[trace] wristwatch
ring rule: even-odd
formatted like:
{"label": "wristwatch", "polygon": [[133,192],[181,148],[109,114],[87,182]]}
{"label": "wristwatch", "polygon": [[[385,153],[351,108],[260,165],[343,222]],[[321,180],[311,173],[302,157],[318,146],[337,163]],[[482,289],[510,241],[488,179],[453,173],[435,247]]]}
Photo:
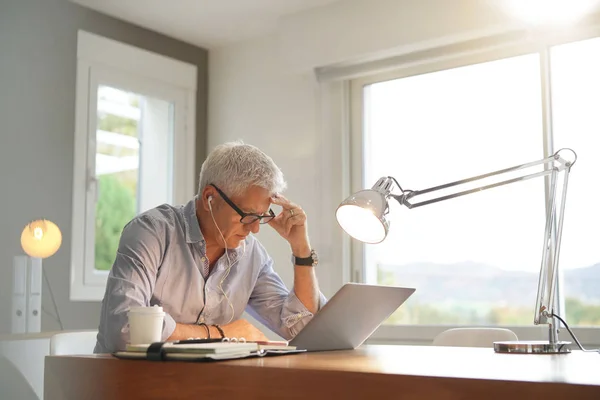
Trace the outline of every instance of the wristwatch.
{"label": "wristwatch", "polygon": [[316,267],[318,263],[318,257],[316,251],[313,249],[311,249],[310,256],[305,258],[297,257],[292,254],[292,261],[294,265],[307,266],[309,266]]}

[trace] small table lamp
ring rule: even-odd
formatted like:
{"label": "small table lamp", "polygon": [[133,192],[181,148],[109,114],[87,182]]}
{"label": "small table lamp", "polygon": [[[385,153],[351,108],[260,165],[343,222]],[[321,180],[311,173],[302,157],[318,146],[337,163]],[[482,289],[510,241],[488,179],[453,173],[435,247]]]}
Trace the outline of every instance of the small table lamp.
{"label": "small table lamp", "polygon": [[[581,346],[566,324],[554,311],[554,297],[558,273],[558,265],[566,195],[569,173],[578,156],[570,149],[561,149],[549,157],[536,161],[421,190],[404,190],[393,177],[381,177],[371,189],[359,191],[346,199],[340,204],[336,212],[338,223],[349,235],[362,242],[374,244],[382,242],[386,238],[390,226],[387,216],[389,211],[388,199],[392,198],[410,209],[472,193],[533,178],[546,176],[550,176],[550,203],[547,209],[543,251],[538,286],[538,291],[534,315],[534,324],[549,324],[549,341],[530,341],[498,342],[494,343],[495,352],[540,353],[569,353],[568,342],[558,341],[558,320],[564,323],[580,348]],[[416,202],[412,199],[460,186],[472,188]],[[489,179],[495,176],[505,176],[538,166],[543,166],[539,172],[523,173],[519,176],[493,182]],[[393,194],[396,185],[401,194]],[[477,181],[476,187],[466,186]],[[562,173],[562,185],[557,180]]]}
{"label": "small table lamp", "polygon": [[32,333],[41,331],[42,293],[42,277],[46,280],[59,324],[62,330],[62,324],[50,285],[42,268],[42,259],[53,256],[60,247],[62,242],[62,235],[58,226],[49,220],[42,219],[33,221],[26,225],[21,235],[21,246],[27,256],[14,256],[13,267],[14,271],[12,305],[12,333]]}
{"label": "small table lamp", "polygon": [[41,219],[33,221],[27,225],[25,227],[21,235],[21,245],[25,253],[31,257],[39,258],[43,259],[54,255],[61,245],[62,241],[62,235],[60,230],[57,225],[50,221]]}

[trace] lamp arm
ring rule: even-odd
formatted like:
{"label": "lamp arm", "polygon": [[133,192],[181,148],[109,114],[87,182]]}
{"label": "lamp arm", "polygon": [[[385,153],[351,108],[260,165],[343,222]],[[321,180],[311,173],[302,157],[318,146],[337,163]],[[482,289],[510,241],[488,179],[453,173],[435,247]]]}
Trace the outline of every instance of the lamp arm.
{"label": "lamp arm", "polygon": [[[543,159],[524,164],[519,165],[460,180],[420,190],[403,190],[395,178],[390,177],[401,190],[402,194],[388,194],[402,205],[410,209],[446,200],[504,185],[552,174],[553,168],[557,168],[560,172],[564,169],[569,169],[576,162],[576,155],[574,151],[570,149],[560,149],[552,155]],[[546,168],[539,172],[527,174],[498,182],[487,184],[483,184],[474,188],[417,202],[413,202],[410,200],[416,197],[435,192],[497,176],[499,176],[513,172],[530,168],[539,165],[548,165],[550,163],[552,168]],[[562,157],[560,153],[565,151],[569,151],[574,155],[574,159],[570,160]]]}
{"label": "lamp arm", "polygon": [[[542,257],[534,317],[534,324],[546,323],[550,325],[550,343],[557,343],[557,325],[555,321],[554,306],[554,298],[558,273],[558,262],[560,250],[565,204],[569,173],[577,158],[576,153],[570,149],[562,149],[543,159],[444,184],[420,190],[403,190],[394,177],[387,177],[387,182],[393,180],[401,191],[401,194],[392,194],[390,189],[386,192],[387,197],[393,198],[410,209],[513,183],[544,176],[550,176],[550,201],[546,210],[546,221]],[[478,182],[474,188],[466,189],[416,202],[412,200],[420,196],[468,184],[473,182]],[[484,181],[486,179],[528,169],[542,164],[543,170],[530,173],[526,172],[520,175],[491,183]],[[560,207],[557,214],[557,194],[560,186]],[[562,185],[558,185],[558,177],[559,173],[564,173]],[[568,152],[572,153],[570,157],[564,155]]]}

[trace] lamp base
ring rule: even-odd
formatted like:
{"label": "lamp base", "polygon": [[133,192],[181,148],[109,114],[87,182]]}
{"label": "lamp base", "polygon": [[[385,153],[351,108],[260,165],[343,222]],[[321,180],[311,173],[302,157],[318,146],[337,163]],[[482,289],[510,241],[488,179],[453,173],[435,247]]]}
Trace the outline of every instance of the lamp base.
{"label": "lamp base", "polygon": [[551,344],[549,341],[503,341],[501,342],[494,342],[494,351],[497,353],[507,353],[530,354],[564,354],[572,352],[568,346],[572,342],[560,341]]}

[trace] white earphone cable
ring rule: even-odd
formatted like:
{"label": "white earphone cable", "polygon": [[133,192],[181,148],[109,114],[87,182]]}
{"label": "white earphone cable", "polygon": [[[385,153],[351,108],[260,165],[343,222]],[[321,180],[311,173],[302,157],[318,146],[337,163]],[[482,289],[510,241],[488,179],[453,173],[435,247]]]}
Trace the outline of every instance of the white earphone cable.
{"label": "white earphone cable", "polygon": [[[213,214],[212,207],[209,200],[209,207],[212,219],[223,241],[225,249],[225,253],[228,263],[228,267],[224,275],[220,281],[218,286],[221,291],[226,299],[232,311],[231,316],[227,324],[231,323],[235,315],[235,310],[233,305],[224,291],[222,284],[229,274],[232,267],[232,264],[230,260],[227,248],[227,244],[223,235],[215,219]],[[245,244],[244,246],[244,253],[245,251]]]}

